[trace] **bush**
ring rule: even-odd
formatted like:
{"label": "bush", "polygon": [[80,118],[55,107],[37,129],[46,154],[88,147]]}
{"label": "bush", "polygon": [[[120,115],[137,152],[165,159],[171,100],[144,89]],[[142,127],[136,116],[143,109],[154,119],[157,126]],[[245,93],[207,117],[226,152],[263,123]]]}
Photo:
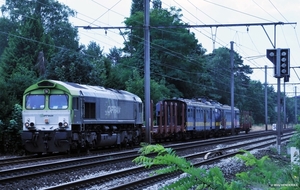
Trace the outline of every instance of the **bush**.
{"label": "bush", "polygon": [[15,104],[12,114],[12,118],[10,119],[8,124],[4,124],[3,122],[0,122],[0,127],[1,145],[1,152],[7,154],[17,154],[21,152],[22,152],[21,146],[22,146],[21,138],[22,124],[22,108],[19,104]]}

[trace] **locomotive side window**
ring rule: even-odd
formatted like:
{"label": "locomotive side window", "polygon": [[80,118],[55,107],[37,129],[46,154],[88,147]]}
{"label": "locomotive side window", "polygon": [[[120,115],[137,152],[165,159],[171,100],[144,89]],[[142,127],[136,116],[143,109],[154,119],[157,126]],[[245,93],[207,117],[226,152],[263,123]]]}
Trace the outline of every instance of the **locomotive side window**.
{"label": "locomotive side window", "polygon": [[75,97],[73,99],[72,107],[73,105],[72,109],[75,110],[79,109],[78,108],[78,103],[79,105],[78,100],[78,99],[79,98]]}
{"label": "locomotive side window", "polygon": [[95,103],[85,102],[85,118],[88,119],[95,119],[96,117],[95,112],[96,114]]}
{"label": "locomotive side window", "polygon": [[45,105],[45,96],[43,95],[27,95],[26,98],[26,103],[25,101],[26,109],[44,109]]}
{"label": "locomotive side window", "polygon": [[50,95],[49,98],[49,108],[52,109],[67,109],[68,107],[68,95],[58,94],[60,95]]}

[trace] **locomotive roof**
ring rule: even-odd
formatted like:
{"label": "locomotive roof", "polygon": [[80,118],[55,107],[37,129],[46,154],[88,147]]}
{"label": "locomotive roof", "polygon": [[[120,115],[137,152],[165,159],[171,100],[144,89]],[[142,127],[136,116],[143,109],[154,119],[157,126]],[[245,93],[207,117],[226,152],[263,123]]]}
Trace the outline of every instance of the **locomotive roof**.
{"label": "locomotive roof", "polygon": [[60,89],[66,91],[72,95],[73,96],[77,96],[96,97],[103,97],[112,98],[123,99],[140,101],[141,103],[141,99],[136,95],[127,91],[107,88],[105,88],[101,86],[96,86],[80,84],[76,83],[59,81],[55,80],[44,80],[32,85],[25,90],[24,94],[25,94],[33,90],[40,88],[47,88],[51,89],[55,88]]}

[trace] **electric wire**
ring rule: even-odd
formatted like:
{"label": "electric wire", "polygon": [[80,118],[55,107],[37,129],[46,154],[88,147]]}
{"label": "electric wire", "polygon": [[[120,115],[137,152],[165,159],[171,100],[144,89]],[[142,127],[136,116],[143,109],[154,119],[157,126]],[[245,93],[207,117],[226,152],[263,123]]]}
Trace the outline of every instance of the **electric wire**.
{"label": "electric wire", "polygon": [[226,6],[219,4],[206,0],[203,0],[207,2],[223,8],[234,11],[234,12],[238,12],[238,13],[242,14],[256,18],[261,19],[259,20],[264,20],[269,22],[273,22],[272,21],[261,17],[259,17],[255,15],[250,14],[245,12],[240,11]]}
{"label": "electric wire", "polygon": [[173,53],[176,54],[176,53],[177,52]]}

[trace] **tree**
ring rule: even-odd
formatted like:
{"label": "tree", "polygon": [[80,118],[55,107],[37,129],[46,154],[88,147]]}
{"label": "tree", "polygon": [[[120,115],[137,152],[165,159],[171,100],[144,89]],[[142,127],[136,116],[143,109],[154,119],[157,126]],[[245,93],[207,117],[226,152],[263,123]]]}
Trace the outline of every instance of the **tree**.
{"label": "tree", "polygon": [[1,31],[0,36],[1,42],[0,52],[2,53],[0,63],[0,84],[1,92],[0,94],[1,104],[0,118],[5,125],[9,125],[8,119],[12,113],[13,105],[21,103],[24,90],[33,83],[45,77],[47,65],[55,51],[68,48],[74,49],[78,49],[78,41],[77,30],[68,22],[68,17],[75,15],[74,11],[54,0],[26,0],[22,1],[14,0],[7,0],[1,8],[3,16],[0,20]]}
{"label": "tree", "polygon": [[31,19],[27,19],[22,26],[21,26],[13,33],[9,37],[8,45],[5,49],[1,57],[0,67],[1,77],[2,83],[5,83],[5,90],[2,91],[1,95],[4,101],[9,97],[9,98],[5,103],[2,108],[4,111],[0,117],[8,118],[10,114],[14,104],[21,104],[22,98],[23,93],[26,88],[37,81],[39,77],[43,78],[40,68],[36,67],[43,63],[38,61],[38,56],[41,51],[45,52],[44,59],[47,59],[52,52],[52,47],[48,45],[51,41],[48,35],[44,33],[43,28],[40,21],[36,15],[31,15]]}
{"label": "tree", "polygon": [[260,81],[251,81],[248,87],[246,92],[247,94],[244,99],[245,99],[243,106],[239,109],[243,109],[248,111],[252,111],[253,114],[252,115],[255,123],[264,123],[265,114],[264,113],[264,106],[265,108],[264,99],[264,88]]}
{"label": "tree", "polygon": [[[50,37],[46,34],[44,34],[44,31],[40,21],[36,15],[33,15],[30,17],[35,19],[29,19],[21,26],[19,28],[14,34],[10,36],[8,46],[5,50],[2,57],[1,64],[4,74],[8,79],[13,72],[20,66],[29,70],[35,70],[34,66],[36,65],[36,61],[40,52],[43,51],[45,59],[49,59],[49,57],[53,52],[53,48],[47,44],[51,43]],[[36,72],[36,77],[38,77],[38,72]]]}
{"label": "tree", "polygon": [[[223,104],[230,104],[231,80],[231,67],[230,50],[224,47],[222,48],[215,49],[212,53],[207,55],[207,69],[209,72],[209,78],[211,79],[210,92],[211,96],[215,99]],[[236,96],[235,97],[235,101],[240,108],[243,104],[243,101],[245,98],[246,89],[249,85],[250,79],[247,75],[253,73],[249,66],[243,64],[242,58],[234,51],[234,66],[233,70],[234,78],[234,87]]]}
{"label": "tree", "polygon": [[153,9],[161,9],[162,8],[162,4],[161,0],[154,0],[152,1],[153,5]]}
{"label": "tree", "polygon": [[109,55],[108,53],[107,58],[111,60],[114,65],[118,64],[118,62],[119,64],[122,57],[122,49],[118,49],[115,47],[111,48],[109,51]]}
{"label": "tree", "polygon": [[133,15],[137,12],[143,12],[144,10],[144,0],[132,0],[131,11],[131,15]]}
{"label": "tree", "polygon": [[91,77],[91,72],[93,69],[93,65],[88,60],[84,54],[82,53],[74,51],[64,50],[62,50],[56,54],[51,60],[51,61],[48,66],[47,69],[46,77],[50,79],[65,81],[78,83],[85,84],[89,84]]}
{"label": "tree", "polygon": [[2,17],[1,19],[0,17],[0,29],[1,27],[0,36],[0,42],[1,40],[0,47],[0,57],[4,51],[4,49],[8,46],[8,42],[9,34],[11,31],[15,31],[17,29],[18,25],[15,23],[6,18]]}
{"label": "tree", "polygon": [[[54,0],[21,0],[23,1],[15,0],[6,0],[5,4],[1,8],[4,15],[14,23],[19,23],[17,24],[22,25],[30,19],[34,19],[38,18],[40,21],[45,33],[51,36],[52,41],[56,47],[62,47],[70,49],[78,49],[78,33],[77,29],[73,27],[69,22],[69,16],[75,16],[75,12],[68,7]],[[32,17],[33,14],[36,17]],[[56,51],[60,51],[57,48]]]}
{"label": "tree", "polygon": [[[171,96],[182,96],[189,98],[205,94],[206,90],[201,84],[205,84],[208,80],[207,75],[203,74],[207,72],[204,66],[204,54],[206,50],[198,42],[195,38],[195,35],[184,28],[184,24],[181,20],[181,10],[171,7],[171,10],[163,9],[152,9],[150,12],[150,23],[152,27],[150,32],[151,44],[151,59],[150,57],[151,78],[157,82],[163,80],[166,86],[174,86],[171,90]],[[144,77],[144,59],[143,55],[144,49],[143,37],[144,33],[142,28],[144,16],[142,12],[136,12],[135,14],[125,20],[125,24],[128,26],[135,26],[135,28],[125,32],[125,35],[127,35],[128,39],[125,43],[124,52],[131,55],[126,59],[133,60],[126,62],[132,67],[136,68],[140,76]],[[155,26],[178,26],[178,28],[165,29],[155,28]],[[194,88],[196,86],[199,88]]]}
{"label": "tree", "polygon": [[[125,82],[126,84],[126,90],[135,94],[139,96],[143,101],[145,100],[144,85],[144,79],[140,77],[136,71],[134,69],[132,78]],[[170,90],[165,86],[164,81],[157,82],[151,79],[150,84],[151,98],[152,101],[153,99],[154,104],[163,99],[166,98],[170,97]]]}
{"label": "tree", "polygon": [[295,115],[296,114],[295,111],[295,107],[297,106],[295,100],[295,98],[298,98],[296,97],[286,97],[286,113],[287,123],[296,123],[298,122],[294,119],[296,118]]}

